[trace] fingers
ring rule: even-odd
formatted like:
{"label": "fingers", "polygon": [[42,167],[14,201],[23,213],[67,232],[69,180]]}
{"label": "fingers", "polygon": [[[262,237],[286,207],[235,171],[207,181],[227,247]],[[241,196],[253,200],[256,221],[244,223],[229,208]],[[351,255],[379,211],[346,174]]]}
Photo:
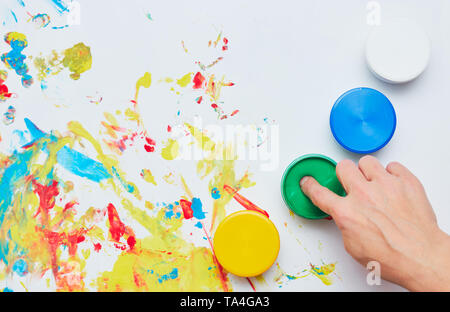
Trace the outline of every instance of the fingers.
{"label": "fingers", "polygon": [[401,164],[397,162],[392,162],[388,164],[386,168],[387,172],[395,176],[410,179],[416,180],[417,179],[414,174]]}
{"label": "fingers", "polygon": [[381,164],[375,157],[371,156],[367,155],[369,156],[365,156],[360,159],[358,165],[360,170],[368,181],[372,181],[373,180],[381,177],[385,174],[387,173],[383,166]]}
{"label": "fingers", "polygon": [[343,198],[334,193],[325,187],[321,186],[313,177],[307,176],[302,178],[300,182],[300,186],[305,195],[310,198],[314,205],[315,205],[323,211],[328,214],[332,216],[334,215],[334,209],[340,202]]}
{"label": "fingers", "polygon": [[342,161],[337,164],[336,169],[336,173],[339,180],[348,194],[350,193],[352,188],[356,185],[361,185],[367,182],[361,171],[360,171],[352,161],[347,159]]}

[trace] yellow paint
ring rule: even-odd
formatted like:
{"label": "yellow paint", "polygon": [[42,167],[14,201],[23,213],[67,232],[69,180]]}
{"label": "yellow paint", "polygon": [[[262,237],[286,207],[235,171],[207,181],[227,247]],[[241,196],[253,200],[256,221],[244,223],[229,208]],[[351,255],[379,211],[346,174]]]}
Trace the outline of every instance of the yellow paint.
{"label": "yellow paint", "polygon": [[150,202],[149,201],[145,201],[145,208],[150,209],[148,210],[152,210],[154,209],[154,205]]}
{"label": "yellow paint", "polygon": [[[212,150],[210,157],[205,157],[204,159],[197,162],[197,172],[200,176],[201,179],[211,175],[208,185],[209,189],[216,188],[222,191],[225,184],[232,186],[238,189],[244,188],[248,188],[256,184],[250,180],[250,176],[248,172],[245,172],[240,178],[236,176],[235,169],[235,162],[237,158],[231,146],[223,149],[220,144]],[[226,214],[225,206],[232,200],[232,196],[227,192],[221,192],[222,196],[218,199],[214,200],[210,231],[213,232],[218,224],[225,218]],[[208,142],[206,145],[210,145]]]}
{"label": "yellow paint", "polygon": [[330,275],[332,273],[335,271],[335,263],[330,263],[332,264],[321,265],[323,266],[317,266],[311,265],[311,269],[308,271],[312,274],[318,278],[326,285],[331,285],[333,281]]}
{"label": "yellow paint", "polygon": [[8,32],[5,37],[5,41],[11,42],[14,41],[21,41],[25,47],[29,44],[28,43],[26,36],[24,34],[17,32]]}
{"label": "yellow paint", "polygon": [[188,86],[188,85],[192,80],[192,74],[194,73],[189,73],[185,75],[176,81],[179,86],[184,88],[184,87]]}
{"label": "yellow paint", "polygon": [[57,51],[53,50],[50,55],[44,57],[42,54],[34,59],[33,63],[38,72],[37,75],[38,80],[41,81],[45,79],[49,75],[56,75],[61,72],[65,68],[62,64],[62,57]]}
{"label": "yellow paint", "polygon": [[161,154],[162,157],[167,160],[173,160],[178,156],[179,152],[179,142],[173,139],[169,139],[164,143],[165,145],[166,146],[162,149]]}
{"label": "yellow paint", "polygon": [[150,169],[142,169],[141,174],[143,178],[146,182],[151,183],[156,186],[157,184],[153,175]]}
{"label": "yellow paint", "polygon": [[77,81],[80,77],[80,75],[90,69],[92,65],[92,58],[90,48],[82,43],[78,43],[71,48],[64,50],[64,57],[62,61],[63,66],[68,68],[73,73],[69,76],[73,79]]}
{"label": "yellow paint", "polygon": [[164,174],[163,179],[164,181],[169,184],[174,184],[175,181],[174,180],[173,174],[171,173],[169,173],[165,175]]}
{"label": "yellow paint", "polygon": [[128,120],[135,121],[139,121],[140,117],[138,113],[129,108],[128,107],[125,111],[125,116],[126,116]]}
{"label": "yellow paint", "polygon": [[[164,210],[160,209],[157,216],[151,217],[144,211],[136,207],[129,200],[123,200],[122,204],[124,209],[151,234],[143,239],[138,239],[133,252],[124,252],[118,258],[111,271],[107,271],[100,275],[96,282],[99,291],[218,291],[229,290],[231,285],[228,280],[222,282],[218,277],[219,272],[214,263],[212,253],[208,248],[195,246],[191,243],[187,243],[183,238],[179,230],[182,224],[183,218],[173,218],[169,220],[164,217]],[[178,270],[178,277],[174,279],[161,280],[161,276],[170,272],[175,268]]]}
{"label": "yellow paint", "polygon": [[[104,153],[99,142],[81,125],[81,123],[74,121],[68,123],[68,129],[75,135],[85,139],[93,146],[97,153],[97,158],[105,167],[112,176],[114,176],[114,172],[113,168],[116,170],[120,178],[120,179],[133,186],[133,194],[138,200],[142,199],[138,188],[133,183],[125,181],[124,177],[123,179],[124,174],[119,168],[118,164],[118,160]],[[108,181],[115,191],[120,194],[119,190],[112,179],[108,179]]]}
{"label": "yellow paint", "polygon": [[136,87],[135,100],[137,101],[139,93],[141,87],[148,88],[151,86],[152,78],[150,73],[148,72],[147,72],[141,77],[140,77],[136,83]]}
{"label": "yellow paint", "polygon": [[199,148],[203,149],[202,150],[211,152],[213,151],[215,147],[215,143],[199,129],[187,123],[185,123],[185,125],[195,140]]}
{"label": "yellow paint", "polygon": [[174,79],[169,77],[165,77],[167,78],[163,78],[158,82],[161,82],[170,83],[174,81]]}
{"label": "yellow paint", "polygon": [[262,274],[272,266],[278,256],[280,245],[280,240],[278,232],[274,224],[265,216],[258,212],[243,210],[230,215],[220,223],[214,235],[214,250],[219,263],[229,272],[241,277],[252,277]]}

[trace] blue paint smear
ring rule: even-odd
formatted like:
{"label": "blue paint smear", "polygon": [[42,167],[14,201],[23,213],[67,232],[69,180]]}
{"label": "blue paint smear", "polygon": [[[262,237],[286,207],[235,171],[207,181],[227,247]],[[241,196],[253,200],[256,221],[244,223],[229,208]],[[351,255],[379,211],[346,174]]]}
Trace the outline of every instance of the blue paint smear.
{"label": "blue paint smear", "polygon": [[203,219],[205,219],[205,214],[202,210],[202,203],[200,199],[198,198],[193,198],[192,201],[191,208],[193,211],[193,217],[200,220]]}
{"label": "blue paint smear", "polygon": [[25,87],[29,87],[33,82],[33,78],[28,74],[29,70],[27,65],[25,63],[26,56],[22,52],[27,46],[27,42],[20,40],[10,40],[9,44],[12,50],[10,52],[2,54],[0,60],[14,70],[16,74],[22,77],[22,85]]}
{"label": "blue paint smear", "polygon": [[211,191],[211,195],[213,199],[219,199],[221,196],[220,192],[215,186]]}
{"label": "blue paint smear", "polygon": [[4,292],[15,292],[13,290],[7,287],[6,287],[1,291]]}
{"label": "blue paint smear", "polygon": [[17,0],[17,1],[21,6],[25,7],[25,4],[23,0]]}
{"label": "blue paint smear", "polygon": [[[101,181],[113,177],[108,172],[102,163],[96,161],[88,157],[83,154],[68,147],[65,146],[57,152],[57,162],[67,170],[78,176],[83,177],[98,183]],[[30,144],[44,137],[48,137],[55,142],[57,139],[55,136],[47,134],[41,130],[32,122],[27,118],[25,118],[25,123],[32,138],[32,142]]]}
{"label": "blue paint smear", "polygon": [[161,283],[165,281],[167,281],[171,279],[176,279],[178,276],[178,269],[176,268],[174,268],[170,273],[166,274],[163,275],[158,278],[158,282]]}
{"label": "blue paint smear", "polygon": [[86,178],[95,182],[99,182],[105,179],[111,178],[111,176],[103,165],[99,162],[95,161],[81,153],[74,150],[66,146],[57,152],[57,161],[60,165],[74,174]]}
{"label": "blue paint smear", "polygon": [[170,219],[174,214],[172,210],[167,210],[165,213],[165,217],[168,219]]}
{"label": "blue paint smear", "polygon": [[195,226],[196,227],[202,229],[202,227],[203,227],[201,222],[200,221],[196,223]]}
{"label": "blue paint smear", "polygon": [[[2,199],[0,202],[0,227],[4,219],[4,215],[9,206],[11,206],[14,195],[13,190],[17,181],[25,176],[30,174],[29,162],[33,154],[33,150],[29,150],[22,153],[15,152],[11,158],[15,160],[10,166],[6,168],[0,180],[0,192]],[[0,251],[0,257],[2,257],[2,253]]]}
{"label": "blue paint smear", "polygon": [[53,5],[57,11],[57,12],[61,14],[69,11],[68,6],[63,2],[65,1],[59,0],[49,0]]}
{"label": "blue paint smear", "polygon": [[16,15],[14,12],[15,11],[10,10],[11,13],[14,18],[16,23],[18,22]]}
{"label": "blue paint smear", "polygon": [[69,25],[64,25],[62,26],[53,26],[52,29],[56,30],[63,29],[69,27]]}
{"label": "blue paint smear", "polygon": [[18,274],[20,276],[25,276],[28,272],[28,265],[26,261],[22,259],[18,259],[14,264],[12,268],[12,270]]}

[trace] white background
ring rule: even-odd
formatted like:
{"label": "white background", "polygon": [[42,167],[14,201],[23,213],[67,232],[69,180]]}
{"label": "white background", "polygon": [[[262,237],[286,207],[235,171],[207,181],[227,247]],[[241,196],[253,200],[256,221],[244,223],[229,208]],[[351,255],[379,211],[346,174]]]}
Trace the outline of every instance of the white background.
{"label": "white background", "polygon": [[[391,142],[375,155],[385,164],[394,160],[404,163],[422,180],[435,210],[441,227],[450,233],[450,217],[448,195],[450,168],[450,116],[450,1],[420,0],[377,1],[381,6],[381,20],[397,17],[414,19],[425,28],[432,42],[432,53],[429,67],[417,80],[405,85],[389,85],[378,80],[367,69],[364,58],[365,39],[372,26],[367,25],[367,1],[358,0],[282,1],[144,1],[81,0],[81,23],[64,30],[32,30],[28,24],[9,24],[0,28],[3,34],[10,30],[23,31],[29,37],[29,47],[23,52],[28,55],[48,54],[52,49],[61,51],[81,41],[92,48],[93,66],[77,83],[70,80],[67,73],[58,77],[59,82],[49,83],[51,94],[60,93],[60,97],[45,97],[37,83],[27,91],[21,87],[15,74],[10,71],[7,85],[20,96],[12,101],[17,110],[17,119],[13,127],[23,129],[23,118],[28,117],[46,131],[53,129],[64,131],[69,120],[79,120],[94,133],[98,133],[102,112],[123,108],[134,95],[135,81],[146,71],[151,72],[155,80],[165,77],[178,77],[196,69],[193,64],[198,54],[208,64],[207,40],[214,40],[220,30],[230,41],[226,58],[213,69],[219,74],[223,74],[237,85],[223,91],[224,109],[231,111],[237,107],[241,112],[227,121],[218,121],[211,108],[181,100],[162,87],[141,91],[140,107],[147,129],[156,138],[166,137],[165,129],[180,108],[185,119],[201,114],[204,124],[262,124],[265,117],[275,120],[280,130],[279,164],[276,170],[265,172],[258,170],[259,164],[251,161],[243,162],[243,167],[250,167],[257,185],[240,192],[268,212],[281,234],[280,266],[290,274],[306,269],[310,262],[314,264],[336,262],[337,275],[332,286],[326,286],[318,279],[312,276],[284,283],[281,288],[272,279],[277,275],[275,266],[265,274],[266,284],[255,282],[257,290],[306,291],[375,291],[398,290],[402,289],[383,280],[382,286],[369,286],[366,282],[367,271],[346,254],[340,234],[332,221],[310,221],[290,215],[281,198],[280,181],[285,167],[294,159],[306,153],[322,153],[338,161],[348,157],[357,161],[359,156],[345,151],[334,141],[328,125],[329,112],[335,100],[344,92],[355,87],[372,87],[384,93],[394,105],[398,120],[397,129]],[[130,179],[140,180],[136,160],[148,163],[146,154],[130,154],[124,161]],[[195,162],[175,161],[168,165],[184,172],[188,179],[194,180]],[[149,190],[149,196],[159,196],[156,200],[170,200],[173,189],[160,187],[157,192]],[[98,92],[105,98],[98,107],[86,101],[86,96]],[[2,150],[8,150],[7,139],[12,127],[0,126],[3,139]],[[207,197],[207,181],[192,187],[194,192]],[[234,279],[234,290],[250,290],[246,280]],[[183,39],[191,56],[186,56],[180,44]],[[0,45],[2,54],[10,49],[3,41]],[[147,11],[151,13],[153,22],[144,17]],[[240,208],[237,204],[231,203],[231,210]]]}

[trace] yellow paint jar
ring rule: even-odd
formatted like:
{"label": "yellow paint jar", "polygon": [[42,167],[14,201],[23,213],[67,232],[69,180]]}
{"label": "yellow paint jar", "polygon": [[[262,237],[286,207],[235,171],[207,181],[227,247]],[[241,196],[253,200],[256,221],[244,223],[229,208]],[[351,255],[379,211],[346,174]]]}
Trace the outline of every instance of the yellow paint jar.
{"label": "yellow paint jar", "polygon": [[243,277],[251,277],[259,275],[268,270],[273,264],[278,256],[280,245],[279,234],[274,224],[264,215],[258,212],[252,211],[240,211],[232,214],[225,218],[219,225],[214,236],[214,251],[218,261],[227,271],[235,275]]}

